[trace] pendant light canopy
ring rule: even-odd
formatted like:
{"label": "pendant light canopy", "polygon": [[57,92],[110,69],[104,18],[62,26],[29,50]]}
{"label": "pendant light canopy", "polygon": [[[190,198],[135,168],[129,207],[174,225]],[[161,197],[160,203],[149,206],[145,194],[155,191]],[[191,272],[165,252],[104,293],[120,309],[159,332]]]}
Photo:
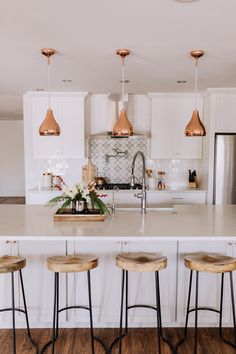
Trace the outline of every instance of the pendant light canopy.
{"label": "pendant light canopy", "polygon": [[116,123],[113,129],[112,135],[115,136],[132,136],[133,134],[133,128],[130,122],[129,122],[125,108],[125,74],[124,67],[125,57],[129,55],[131,50],[127,49],[118,49],[115,53],[121,57],[122,67],[122,108]]}
{"label": "pendant light canopy", "polygon": [[45,117],[42,123],[39,128],[39,134],[42,136],[59,136],[60,134],[60,128],[55,118],[54,117],[53,112],[50,106],[50,101],[51,97],[50,90],[50,60],[51,56],[55,54],[57,50],[50,48],[42,48],[41,53],[47,57],[48,61],[48,104],[49,108],[48,109]]}
{"label": "pendant light canopy", "polygon": [[190,52],[191,57],[195,59],[195,107],[193,111],[191,119],[185,129],[185,135],[189,137],[200,136],[204,136],[206,135],[206,131],[204,126],[199,116],[199,113],[197,107],[197,103],[198,83],[198,60],[204,55],[204,51],[202,50],[194,50]]}

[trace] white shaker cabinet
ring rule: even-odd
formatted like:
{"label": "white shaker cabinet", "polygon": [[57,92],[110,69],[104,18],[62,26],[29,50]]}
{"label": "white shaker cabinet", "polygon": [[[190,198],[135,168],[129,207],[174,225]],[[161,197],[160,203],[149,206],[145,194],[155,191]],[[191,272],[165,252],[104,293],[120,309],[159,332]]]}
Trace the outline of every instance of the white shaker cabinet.
{"label": "white shaker cabinet", "polygon": [[33,151],[33,157],[39,159],[51,159],[65,158],[69,159],[84,158],[85,154],[84,111],[84,101],[87,93],[79,93],[75,92],[65,93],[61,92],[51,94],[51,106],[55,118],[61,128],[61,132],[60,136],[39,136],[39,128],[45,117],[48,107],[48,93],[35,93],[27,93],[24,97],[24,109],[25,131],[25,139],[28,134],[32,135]]}
{"label": "white shaker cabinet", "polygon": [[[191,118],[195,103],[194,95],[190,94],[150,94],[151,100],[151,158],[156,159],[202,159],[202,137],[185,137],[184,132],[185,128]],[[201,119],[203,120],[203,98],[198,95],[198,108]]]}
{"label": "white shaker cabinet", "polygon": [[209,89],[211,106],[211,110],[212,122],[216,125],[213,127],[215,132],[236,132],[235,108],[236,95],[236,91],[233,87],[232,89]]}

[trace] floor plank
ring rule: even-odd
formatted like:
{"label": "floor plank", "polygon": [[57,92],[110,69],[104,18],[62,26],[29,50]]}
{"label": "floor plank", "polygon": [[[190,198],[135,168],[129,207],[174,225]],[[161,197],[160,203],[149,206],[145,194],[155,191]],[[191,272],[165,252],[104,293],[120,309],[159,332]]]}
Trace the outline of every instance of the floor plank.
{"label": "floor plank", "polygon": [[[89,329],[61,329],[59,333],[60,337],[57,341],[55,354],[90,354],[90,334]],[[128,336],[123,339],[122,346],[122,354],[157,354],[156,329],[141,329],[130,329]],[[221,342],[218,337],[218,330],[211,328],[201,328],[199,331],[199,337],[198,354],[235,354],[236,351],[228,345]],[[34,354],[35,350],[28,339],[26,330],[17,330],[17,354]],[[12,343],[11,330],[0,330],[0,354],[12,354]],[[45,343],[51,339],[51,331],[48,329],[32,329],[32,336],[41,349]],[[118,329],[95,329],[95,335],[100,337],[108,346],[115,339],[118,334]],[[184,329],[178,328],[163,329],[163,334],[175,345],[182,337]],[[188,338],[178,351],[179,354],[191,354],[193,351],[193,330],[189,328],[189,333]],[[105,351],[100,344],[96,341],[95,348],[95,354],[104,354]],[[162,354],[170,354],[171,352],[167,344],[162,342]],[[233,329],[224,329],[225,334],[229,339],[233,338]],[[112,354],[118,354],[118,345],[115,345]],[[45,354],[51,353],[50,348],[45,351]]]}

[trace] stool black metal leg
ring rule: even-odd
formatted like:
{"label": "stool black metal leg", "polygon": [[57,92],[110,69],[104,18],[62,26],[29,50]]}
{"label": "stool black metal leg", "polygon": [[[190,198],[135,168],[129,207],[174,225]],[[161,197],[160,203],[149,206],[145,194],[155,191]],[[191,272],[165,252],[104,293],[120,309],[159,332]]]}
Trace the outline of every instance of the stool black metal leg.
{"label": "stool black metal leg", "polygon": [[22,294],[23,301],[25,314],[26,320],[27,330],[29,338],[32,340],[32,339],[29,326],[28,313],[26,303],[25,294],[23,282],[22,273],[20,269],[19,271],[20,275],[20,279]]}
{"label": "stool black metal leg", "polygon": [[232,272],[229,273],[230,277],[230,280],[231,294],[232,309],[233,317],[234,333],[234,344],[236,347],[236,324],[235,307],[234,295],[233,282],[233,277]]}
{"label": "stool black metal leg", "polygon": [[192,282],[193,271],[191,269],[190,273],[189,288],[188,296],[187,305],[186,317],[185,326],[184,336],[186,339],[187,334],[188,324],[189,313],[190,303],[191,296]]}
{"label": "stool black metal leg", "polygon": [[195,303],[195,327],[194,344],[194,354],[197,354],[197,347],[198,331],[198,293],[199,277],[199,273],[200,272],[196,271],[196,286]]}
{"label": "stool black metal leg", "polygon": [[159,282],[159,275],[158,271],[155,272],[155,276],[156,294],[156,301],[157,319],[157,331],[158,349],[158,353],[161,354],[161,339],[162,333],[161,326],[162,328],[161,317],[160,300]]}
{"label": "stool black metal leg", "polygon": [[122,346],[122,330],[123,314],[124,291],[125,274],[125,270],[122,270],[122,279],[121,296],[121,301],[120,316],[120,320],[119,337],[119,354],[121,354]]}
{"label": "stool black metal leg", "polygon": [[16,340],[15,323],[15,305],[14,288],[14,272],[11,273],[11,278],[12,294],[12,314],[13,330],[13,353],[16,354]]}
{"label": "stool black metal leg", "polygon": [[56,274],[58,274],[57,277],[56,294],[57,292],[56,301],[56,332],[55,337],[58,338],[58,334],[59,322],[59,273]]}
{"label": "stool black metal leg", "polygon": [[221,280],[221,287],[220,304],[220,310],[219,314],[220,312],[219,323],[219,335],[222,340],[222,322],[223,306],[223,299],[224,283],[224,273],[222,273]]}
{"label": "stool black metal leg", "polygon": [[52,340],[52,354],[54,354],[54,348],[56,336],[55,326],[56,320],[56,314],[57,302],[57,298],[59,294],[57,292],[58,286],[57,288],[59,273],[55,273],[54,288],[54,301],[53,318],[53,323]]}
{"label": "stool black metal leg", "polygon": [[94,354],[95,353],[94,348],[94,340],[93,325],[92,312],[92,308],[91,291],[91,287],[90,274],[90,270],[87,271],[88,287],[89,304],[90,323],[91,339],[91,350],[92,354]]}
{"label": "stool black metal leg", "polygon": [[126,293],[126,298],[125,313],[125,334],[129,333],[128,332],[128,271],[125,271],[126,279],[126,284],[125,286],[126,290],[125,289]]}

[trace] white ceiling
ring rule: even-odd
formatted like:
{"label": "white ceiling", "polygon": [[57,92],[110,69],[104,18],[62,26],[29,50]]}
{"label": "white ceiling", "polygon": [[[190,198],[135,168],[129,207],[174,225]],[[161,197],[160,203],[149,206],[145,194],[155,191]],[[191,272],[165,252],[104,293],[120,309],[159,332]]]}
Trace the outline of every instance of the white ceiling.
{"label": "white ceiling", "polygon": [[[115,93],[120,91],[121,66],[119,57],[115,55],[116,48],[131,48],[132,54],[126,61],[126,78],[132,81],[126,86],[129,93],[193,91],[194,69],[193,59],[188,56],[189,50],[203,48],[207,53],[199,62],[199,86],[201,90],[210,87],[236,87],[236,0],[201,0],[190,2],[179,2],[175,0],[44,0],[37,1],[27,0],[9,0],[2,3],[0,15],[0,41],[1,45],[0,68],[0,118],[19,118],[22,114],[22,93],[40,88],[47,88],[47,59],[40,54],[40,49],[44,47],[52,47],[58,50],[58,54],[52,58],[51,87],[54,91],[72,90],[99,93]],[[177,85],[176,80],[188,80],[185,85]],[[73,83],[63,83],[61,79],[71,79]]]}

